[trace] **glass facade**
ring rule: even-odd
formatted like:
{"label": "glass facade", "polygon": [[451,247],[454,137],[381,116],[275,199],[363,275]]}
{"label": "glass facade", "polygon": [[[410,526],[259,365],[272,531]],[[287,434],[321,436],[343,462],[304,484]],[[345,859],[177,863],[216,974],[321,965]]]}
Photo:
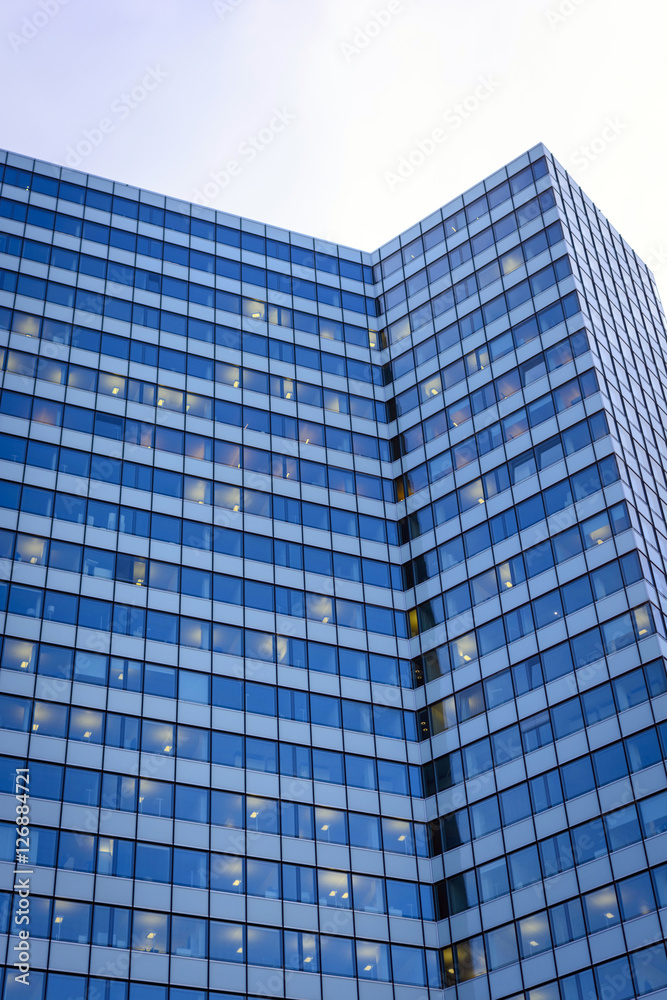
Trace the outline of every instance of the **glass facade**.
{"label": "glass facade", "polygon": [[539,145],[375,253],[363,253],[8,153],[0,154],[0,416],[0,614],[0,948],[5,1000],[26,996],[21,965],[29,965],[30,1000],[236,1000],[269,996],[299,1000],[473,1000],[620,1000],[667,989],[667,835],[666,510],[667,346],[662,312],[652,275],[545,148]]}

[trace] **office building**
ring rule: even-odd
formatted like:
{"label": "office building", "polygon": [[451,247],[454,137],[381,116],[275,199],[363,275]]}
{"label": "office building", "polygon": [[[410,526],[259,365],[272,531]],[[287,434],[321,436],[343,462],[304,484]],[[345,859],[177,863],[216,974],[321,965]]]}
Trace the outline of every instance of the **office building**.
{"label": "office building", "polygon": [[545,148],[537,146],[373,254],[361,252],[9,153],[2,155],[0,214],[1,445],[0,478],[3,643],[0,662],[1,892],[5,1000],[235,1000],[268,996],[304,1000],[614,1000],[667,992],[667,836],[665,627],[667,356],[663,315],[651,273]]}

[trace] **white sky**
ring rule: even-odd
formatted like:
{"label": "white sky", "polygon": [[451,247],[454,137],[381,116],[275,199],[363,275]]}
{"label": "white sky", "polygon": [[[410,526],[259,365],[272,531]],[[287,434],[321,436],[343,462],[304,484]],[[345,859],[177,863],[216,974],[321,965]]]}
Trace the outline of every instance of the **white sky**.
{"label": "white sky", "polygon": [[[8,0],[0,8],[0,84],[2,91],[0,146],[63,164],[78,146],[83,170],[192,201],[205,189],[213,207],[371,251],[541,140],[545,143],[654,271],[664,294],[667,290],[667,144],[664,119],[666,6],[651,0],[379,0]],[[410,177],[393,185],[386,177],[438,127],[441,140]],[[224,184],[211,178],[235,159],[239,171]],[[99,145],[86,147],[86,135],[108,120]],[[277,109],[289,119],[280,132],[268,130]],[[252,156],[248,141],[261,133],[265,143]],[[140,89],[150,69],[157,72],[150,92]],[[455,110],[463,102],[473,109],[464,121]],[[484,79],[488,86],[481,101],[473,96]],[[122,97],[138,87],[132,106]]]}

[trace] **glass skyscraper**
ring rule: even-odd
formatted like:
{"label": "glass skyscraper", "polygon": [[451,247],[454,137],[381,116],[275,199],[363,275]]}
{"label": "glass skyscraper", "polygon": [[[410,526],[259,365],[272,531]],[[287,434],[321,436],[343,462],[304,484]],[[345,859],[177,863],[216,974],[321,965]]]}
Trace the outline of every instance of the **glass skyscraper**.
{"label": "glass skyscraper", "polygon": [[667,343],[655,282],[646,267],[543,146],[537,146],[373,254],[360,252],[6,152],[0,156],[0,357],[2,361],[0,488],[3,641],[0,664],[0,924],[5,1000],[191,1000],[275,997],[297,1000],[581,1000],[667,994],[667,836],[666,511]]}

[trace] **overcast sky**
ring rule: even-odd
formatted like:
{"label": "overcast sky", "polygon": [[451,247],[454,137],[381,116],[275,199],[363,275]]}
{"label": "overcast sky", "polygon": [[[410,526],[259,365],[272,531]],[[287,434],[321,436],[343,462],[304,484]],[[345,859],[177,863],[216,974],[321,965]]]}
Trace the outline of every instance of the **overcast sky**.
{"label": "overcast sky", "polygon": [[651,267],[667,295],[667,147],[663,112],[667,67],[664,51],[667,11],[652,0],[412,0],[94,0],[6,0],[0,11],[0,80],[3,92],[0,143],[6,148],[256,219],[372,251],[539,141],[544,142]]}

